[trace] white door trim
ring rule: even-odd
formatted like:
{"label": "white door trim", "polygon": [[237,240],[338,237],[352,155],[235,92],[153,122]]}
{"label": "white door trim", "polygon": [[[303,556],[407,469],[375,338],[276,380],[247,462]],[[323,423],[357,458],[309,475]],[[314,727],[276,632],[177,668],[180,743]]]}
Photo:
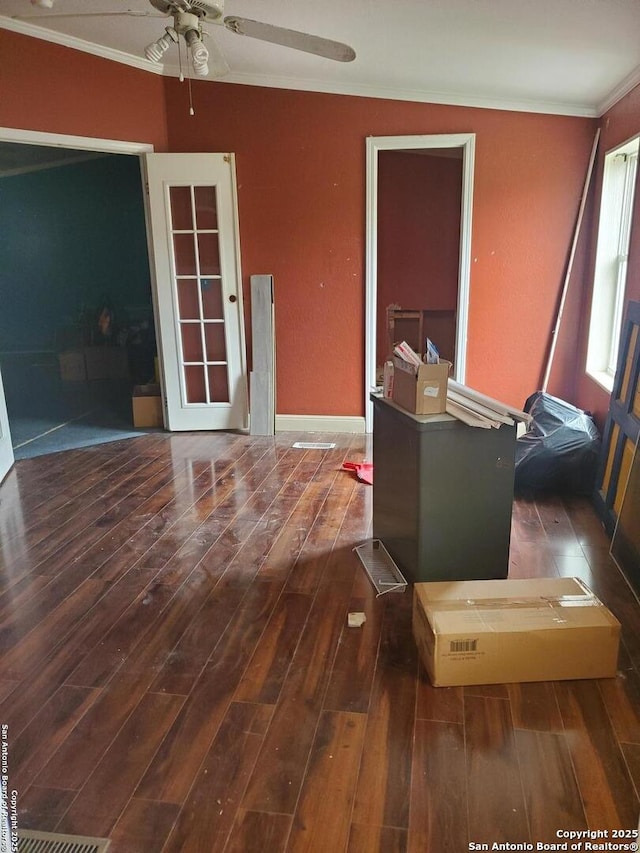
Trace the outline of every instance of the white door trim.
{"label": "white door trim", "polygon": [[[240,320],[239,335],[241,353],[240,353],[242,369],[245,380],[248,380],[247,353],[247,345],[244,319],[245,315],[243,292],[242,256],[240,242],[240,230],[237,173],[235,153],[229,153],[231,169],[232,195],[233,220],[234,224],[234,242],[238,287],[237,293],[238,303],[238,311]],[[248,394],[248,381],[245,381],[245,393],[247,417],[247,424],[249,423],[250,413]]]}
{"label": "white door trim", "polygon": [[13,465],[14,461],[14,456],[10,431],[8,417],[1,373],[0,374],[0,484]]}
{"label": "white door trim", "polygon": [[366,298],[365,361],[365,408],[367,433],[373,430],[373,413],[369,395],[370,391],[375,385],[376,351],[377,267],[378,189],[378,155],[380,151],[453,148],[462,148],[463,161],[458,297],[455,363],[455,379],[462,383],[465,379],[471,260],[472,208],[475,148],[475,133],[460,134],[370,137],[366,141]]}
{"label": "white door trim", "polygon": [[14,128],[0,127],[0,142],[10,142],[53,147],[61,147],[82,150],[124,154],[142,154],[154,151],[154,146],[150,143],[107,139],[60,134]]}

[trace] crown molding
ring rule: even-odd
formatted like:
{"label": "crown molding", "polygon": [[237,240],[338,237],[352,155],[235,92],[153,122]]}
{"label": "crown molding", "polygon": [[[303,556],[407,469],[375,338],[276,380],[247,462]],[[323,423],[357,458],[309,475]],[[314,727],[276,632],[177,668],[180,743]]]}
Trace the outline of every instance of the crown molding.
{"label": "crown molding", "polygon": [[66,34],[51,30],[26,22],[0,15],[0,28],[1,28],[74,49],[149,72],[162,75],[164,71],[162,65],[152,62],[141,57],[137,57],[119,50],[91,42]]}
{"label": "crown molding", "polygon": [[[551,101],[519,100],[461,95],[454,93],[432,91],[395,89],[373,86],[345,84],[292,77],[231,73],[222,78],[199,79],[198,82],[217,82],[343,95],[498,110],[594,118],[602,114],[596,108],[581,104],[567,104]],[[172,66],[155,63],[118,50],[100,45],[12,18],[0,15],[0,27],[25,35],[62,45],[142,70],[166,76],[178,77],[178,70]],[[635,85],[628,77],[624,83],[629,87],[616,95],[618,100]]]}
{"label": "crown molding", "polygon": [[[596,108],[578,104],[565,104],[551,101],[547,102],[467,96],[449,93],[414,90],[387,89],[382,87],[329,83],[325,81],[304,80],[294,78],[231,73],[222,78],[217,78],[214,82],[308,91],[331,94],[436,104],[508,111],[551,114],[578,117],[597,118]],[[169,71],[170,76],[174,76],[173,71]]]}
{"label": "crown molding", "polygon": [[602,116],[627,94],[640,84],[640,66],[638,66],[612,90],[612,91],[599,105],[597,111],[598,118]]}

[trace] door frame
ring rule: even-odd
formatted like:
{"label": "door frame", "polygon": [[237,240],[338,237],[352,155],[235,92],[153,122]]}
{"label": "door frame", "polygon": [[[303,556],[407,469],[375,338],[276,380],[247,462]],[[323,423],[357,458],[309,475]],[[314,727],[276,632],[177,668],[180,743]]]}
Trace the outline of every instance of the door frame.
{"label": "door frame", "polygon": [[0,486],[12,468],[15,461],[10,431],[1,370],[0,371]]}
{"label": "door frame", "polygon": [[[141,170],[142,168],[142,154],[151,152],[155,149],[151,143],[78,136],[66,134],[60,134],[17,128],[12,128],[0,126],[0,142],[7,142],[50,147],[58,147],[100,152],[114,154],[125,154],[138,155]],[[145,198],[145,218],[147,218]]]}
{"label": "door frame", "polygon": [[142,154],[154,151],[154,147],[151,143],[78,136],[4,127],[0,127],[0,142],[9,142],[50,147],[59,147],[116,154]]}
{"label": "door frame", "polygon": [[378,203],[378,156],[380,151],[421,150],[451,148],[462,148],[462,189],[458,286],[458,307],[457,311],[454,377],[460,383],[465,381],[468,326],[468,312],[470,288],[472,218],[473,185],[475,153],[475,133],[452,134],[370,137],[366,141],[366,255],[365,404],[366,432],[373,432],[373,407],[368,395],[376,383],[377,259]]}

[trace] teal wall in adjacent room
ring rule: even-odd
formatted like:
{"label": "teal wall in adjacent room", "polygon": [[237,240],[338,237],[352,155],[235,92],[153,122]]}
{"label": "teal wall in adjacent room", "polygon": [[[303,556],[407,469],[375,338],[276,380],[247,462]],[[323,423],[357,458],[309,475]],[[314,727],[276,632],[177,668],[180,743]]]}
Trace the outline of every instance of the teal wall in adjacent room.
{"label": "teal wall in adjacent room", "polygon": [[59,331],[75,323],[83,311],[94,314],[106,299],[116,311],[116,321],[124,322],[128,311],[151,305],[151,296],[139,158],[133,156],[111,155],[78,163],[0,178],[0,351],[33,350],[53,350],[60,341]]}

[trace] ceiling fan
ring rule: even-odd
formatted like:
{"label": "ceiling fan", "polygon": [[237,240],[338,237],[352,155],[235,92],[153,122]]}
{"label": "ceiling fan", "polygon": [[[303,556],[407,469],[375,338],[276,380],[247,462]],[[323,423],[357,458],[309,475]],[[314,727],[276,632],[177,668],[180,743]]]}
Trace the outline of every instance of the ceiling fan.
{"label": "ceiling fan", "polygon": [[[222,53],[213,40],[209,38],[209,49],[202,39],[210,34],[202,28],[203,22],[223,26],[233,33],[287,47],[336,61],[347,62],[355,59],[355,51],[348,45],[321,37],[240,17],[224,15],[224,0],[149,0],[150,5],[162,15],[173,18],[173,25],[165,28],[165,33],[143,50],[145,55],[150,61],[160,62],[165,52],[175,44],[179,45],[181,36],[190,54],[194,75],[220,77],[229,72],[229,67]],[[119,12],[60,13],[32,16],[38,19],[53,17],[95,17],[119,15],[142,17],[153,16],[153,12],[138,12],[131,10],[123,10]],[[54,0],[31,0],[32,5],[44,9],[53,9]]]}

